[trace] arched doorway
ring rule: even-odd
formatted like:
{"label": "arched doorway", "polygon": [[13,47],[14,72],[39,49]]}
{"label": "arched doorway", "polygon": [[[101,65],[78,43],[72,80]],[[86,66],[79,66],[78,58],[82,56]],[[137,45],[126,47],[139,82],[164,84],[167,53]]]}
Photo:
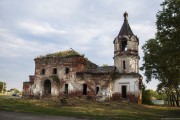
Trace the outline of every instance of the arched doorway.
{"label": "arched doorway", "polygon": [[50,95],[51,93],[51,81],[49,80],[45,80],[44,83],[44,95]]}

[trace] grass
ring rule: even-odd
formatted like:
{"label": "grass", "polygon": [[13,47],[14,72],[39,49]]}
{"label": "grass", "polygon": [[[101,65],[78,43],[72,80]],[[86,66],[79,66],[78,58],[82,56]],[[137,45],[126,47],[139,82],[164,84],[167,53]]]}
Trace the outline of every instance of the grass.
{"label": "grass", "polygon": [[45,100],[39,99],[40,100],[30,99],[19,99],[4,97],[0,96],[0,110],[3,111],[8,111],[25,112],[35,114],[56,115],[62,116],[66,116],[80,118],[95,119],[100,120],[104,120],[135,119],[139,119],[137,120],[146,119],[153,119],[174,118],[180,118],[180,108],[175,107],[161,106],[159,106],[137,105],[137,104],[124,101],[122,102],[107,102],[101,103],[89,101],[82,99],[78,98],[68,99],[67,103],[69,104],[65,106],[61,104],[60,103],[58,99],[43,99]]}

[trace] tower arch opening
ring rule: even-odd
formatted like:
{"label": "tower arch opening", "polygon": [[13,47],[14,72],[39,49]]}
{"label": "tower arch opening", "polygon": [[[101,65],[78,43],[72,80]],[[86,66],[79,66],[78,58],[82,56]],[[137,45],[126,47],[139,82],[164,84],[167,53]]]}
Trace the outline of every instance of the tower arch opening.
{"label": "tower arch opening", "polygon": [[123,40],[122,43],[122,47],[121,47],[123,51],[127,51],[127,40]]}

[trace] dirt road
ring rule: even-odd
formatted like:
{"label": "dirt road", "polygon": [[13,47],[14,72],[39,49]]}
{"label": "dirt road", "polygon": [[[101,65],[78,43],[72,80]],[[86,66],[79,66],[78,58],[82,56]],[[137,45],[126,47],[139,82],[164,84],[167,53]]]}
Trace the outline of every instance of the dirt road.
{"label": "dirt road", "polygon": [[12,112],[0,111],[0,120],[86,120],[84,119],[80,119],[68,117],[56,116],[39,115],[34,115],[26,113]]}

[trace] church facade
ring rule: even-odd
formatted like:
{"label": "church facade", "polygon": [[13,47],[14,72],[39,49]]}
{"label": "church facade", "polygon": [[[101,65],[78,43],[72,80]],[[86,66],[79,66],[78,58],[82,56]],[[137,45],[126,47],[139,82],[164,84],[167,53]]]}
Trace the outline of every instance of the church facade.
{"label": "church facade", "polygon": [[124,16],[124,22],[117,37],[113,40],[114,46],[114,66],[106,66],[100,67],[90,61],[82,55],[77,52],[73,49],[59,52],[46,55],[35,58],[35,74],[29,76],[29,81],[23,83],[23,97],[42,97],[40,98],[49,97],[61,97],[65,96],[72,97],[90,97],[97,100],[101,101],[108,100],[124,100],[124,99],[136,102],[141,104],[142,98],[141,83],[142,85],[142,77],[139,73],[139,58],[138,49],[139,41],[138,37],[134,35],[132,31],[128,22],[128,15],[125,11]]}

